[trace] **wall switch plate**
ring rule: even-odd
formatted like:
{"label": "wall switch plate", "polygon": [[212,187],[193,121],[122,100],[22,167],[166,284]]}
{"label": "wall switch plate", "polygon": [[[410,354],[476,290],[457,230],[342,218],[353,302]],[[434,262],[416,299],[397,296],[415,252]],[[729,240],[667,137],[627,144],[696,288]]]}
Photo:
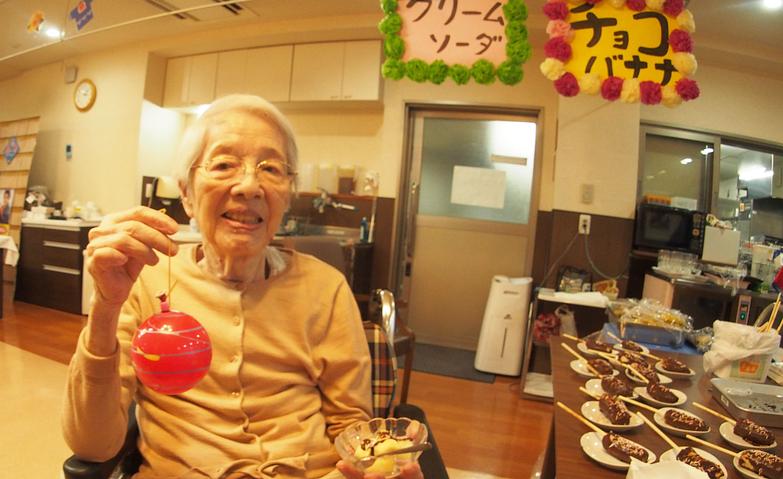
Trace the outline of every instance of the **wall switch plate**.
{"label": "wall switch plate", "polygon": [[584,204],[592,204],[594,199],[594,184],[581,184],[581,202]]}
{"label": "wall switch plate", "polygon": [[579,234],[589,235],[591,227],[591,215],[585,214],[580,214],[579,218],[578,229]]}
{"label": "wall switch plate", "polygon": [[66,144],[65,149],[65,154],[66,160],[71,160],[72,158],[73,152],[72,145],[70,144]]}

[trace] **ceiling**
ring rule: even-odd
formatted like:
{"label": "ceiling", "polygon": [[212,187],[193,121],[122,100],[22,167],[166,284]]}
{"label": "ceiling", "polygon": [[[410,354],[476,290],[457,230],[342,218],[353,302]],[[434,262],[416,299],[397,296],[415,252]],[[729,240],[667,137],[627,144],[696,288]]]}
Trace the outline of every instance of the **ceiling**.
{"label": "ceiling", "polygon": [[[381,13],[378,0],[248,0],[237,4],[236,12],[229,11],[225,6],[230,0],[92,0],[93,18],[80,32],[67,14],[78,4],[78,0],[0,0],[0,18],[4,18],[4,28],[0,32],[0,80],[40,65],[111,47],[208,30],[261,22],[269,23],[349,15],[376,15],[380,21]],[[694,37],[697,57],[700,61],[760,73],[779,78],[783,76],[783,17],[783,11],[769,12],[760,7],[761,0],[690,0],[689,7],[696,19],[697,29]],[[542,38],[547,19],[540,13],[544,0],[527,0],[529,11],[528,27],[533,33],[533,39]],[[168,10],[205,6],[211,7],[191,11],[177,17],[171,15],[115,27],[123,23],[161,14]],[[26,27],[32,15],[39,10],[43,12],[45,19],[40,32],[30,33]],[[43,33],[49,25],[65,29],[62,38],[49,38]],[[222,45],[213,45],[213,50],[222,49]]]}

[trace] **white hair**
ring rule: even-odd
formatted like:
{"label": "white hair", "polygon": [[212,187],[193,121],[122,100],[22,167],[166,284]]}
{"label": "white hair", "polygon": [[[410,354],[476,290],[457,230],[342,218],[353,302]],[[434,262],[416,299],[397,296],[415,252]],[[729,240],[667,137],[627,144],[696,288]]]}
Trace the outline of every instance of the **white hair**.
{"label": "white hair", "polygon": [[175,168],[173,174],[182,188],[190,187],[190,174],[193,167],[203,154],[205,149],[209,131],[218,115],[228,112],[244,112],[271,122],[275,125],[284,137],[286,159],[292,171],[297,171],[298,151],[292,127],[287,119],[278,108],[266,100],[258,96],[243,94],[232,94],[215,100],[203,114],[192,124],[185,131],[175,159]]}

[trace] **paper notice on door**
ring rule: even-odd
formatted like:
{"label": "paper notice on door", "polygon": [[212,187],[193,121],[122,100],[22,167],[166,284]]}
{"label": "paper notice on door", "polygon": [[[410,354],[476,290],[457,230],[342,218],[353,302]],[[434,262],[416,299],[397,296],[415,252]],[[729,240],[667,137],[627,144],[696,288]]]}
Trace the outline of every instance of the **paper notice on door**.
{"label": "paper notice on door", "polygon": [[451,202],[457,204],[502,209],[504,205],[506,184],[506,172],[499,170],[460,166],[455,166],[453,172],[453,180],[451,192]]}

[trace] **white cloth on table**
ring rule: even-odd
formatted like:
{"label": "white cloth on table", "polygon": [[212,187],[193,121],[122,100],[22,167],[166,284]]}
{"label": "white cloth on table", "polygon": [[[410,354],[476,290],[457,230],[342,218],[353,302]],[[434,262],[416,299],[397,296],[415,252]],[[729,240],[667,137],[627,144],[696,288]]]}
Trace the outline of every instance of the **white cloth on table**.
{"label": "white cloth on table", "polygon": [[18,261],[19,255],[18,249],[12,237],[4,235],[0,235],[0,249],[6,249],[7,251],[5,257],[5,264],[11,266],[16,266]]}

